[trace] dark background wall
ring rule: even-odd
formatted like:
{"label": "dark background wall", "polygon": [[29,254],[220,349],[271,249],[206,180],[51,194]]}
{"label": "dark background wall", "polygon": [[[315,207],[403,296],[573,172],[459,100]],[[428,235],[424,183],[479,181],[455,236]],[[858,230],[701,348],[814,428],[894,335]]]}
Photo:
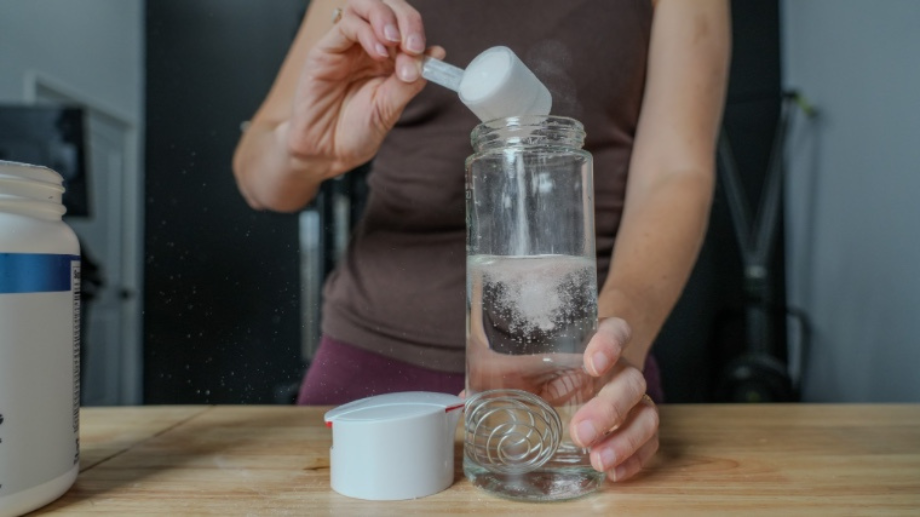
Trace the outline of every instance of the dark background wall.
{"label": "dark background wall", "polygon": [[[699,260],[686,289],[656,342],[655,353],[661,364],[667,400],[671,402],[705,402],[719,399],[718,392],[727,363],[746,349],[744,314],[746,299],[743,287],[743,271],[740,250],[734,232],[723,183],[720,176],[711,213],[710,225]],[[739,173],[752,207],[758,206],[779,113],[781,88],[779,6],[776,0],[736,0],[731,3],[733,43],[728,93],[723,124],[729,138]],[[773,290],[778,300],[784,299],[783,240],[781,226],[770,267]],[[776,346],[781,350],[785,347],[785,317],[775,317]]]}
{"label": "dark background wall", "polygon": [[[251,116],[268,89],[304,12],[304,0],[249,1],[245,0],[159,0],[147,2],[145,281],[145,390],[145,403],[274,403],[279,389],[297,382],[302,374],[300,312],[308,309],[299,301],[297,220],[295,216],[254,212],[244,204],[233,181],[230,162],[241,122]],[[722,188],[718,189],[705,246],[686,291],[655,346],[662,367],[668,401],[675,402],[711,401],[724,362],[744,349],[742,266]],[[752,203],[757,201],[778,114],[780,87],[779,15],[777,0],[737,0],[733,2],[734,47],[725,124]],[[775,286],[782,293],[782,247],[773,262]]]}
{"label": "dark background wall", "polygon": [[246,206],[235,186],[231,168],[232,153],[240,134],[240,124],[252,115],[266,93],[300,21],[304,8],[303,0],[274,0],[267,2],[244,0],[155,0],[146,4],[146,197],[145,232],[144,399],[146,403],[272,403],[277,388],[298,381],[304,369],[300,356],[300,313],[296,216],[255,212]]}

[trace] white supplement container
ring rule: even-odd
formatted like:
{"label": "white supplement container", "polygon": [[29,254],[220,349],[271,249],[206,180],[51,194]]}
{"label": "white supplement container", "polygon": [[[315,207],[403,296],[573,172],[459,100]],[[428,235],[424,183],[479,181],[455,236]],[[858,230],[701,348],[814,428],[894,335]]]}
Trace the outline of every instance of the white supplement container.
{"label": "white supplement container", "polygon": [[78,239],[62,219],[65,209],[61,202],[64,190],[61,176],[48,168],[0,161],[0,517],[18,516],[51,502],[66,492],[76,479],[79,468],[79,374],[80,264]]}

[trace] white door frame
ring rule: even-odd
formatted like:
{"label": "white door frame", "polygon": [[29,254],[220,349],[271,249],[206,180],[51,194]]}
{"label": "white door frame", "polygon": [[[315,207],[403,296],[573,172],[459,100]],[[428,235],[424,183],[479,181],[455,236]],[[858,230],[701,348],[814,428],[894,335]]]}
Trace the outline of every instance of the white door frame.
{"label": "white door frame", "polygon": [[143,199],[141,131],[137,118],[113,107],[104,101],[35,70],[25,73],[23,97],[26,103],[37,104],[51,100],[62,101],[82,106],[94,115],[109,119],[124,128],[124,161],[120,189],[120,228],[117,235],[106,235],[110,245],[121,245],[120,278],[112,278],[113,288],[119,293],[126,293],[121,302],[119,314],[121,320],[120,343],[108,344],[109,348],[115,346],[117,350],[107,350],[116,363],[103,359],[100,363],[116,367],[114,372],[105,369],[105,375],[112,376],[110,385],[117,387],[116,393],[107,393],[101,402],[108,404],[135,405],[143,402],[142,302],[143,298]]}

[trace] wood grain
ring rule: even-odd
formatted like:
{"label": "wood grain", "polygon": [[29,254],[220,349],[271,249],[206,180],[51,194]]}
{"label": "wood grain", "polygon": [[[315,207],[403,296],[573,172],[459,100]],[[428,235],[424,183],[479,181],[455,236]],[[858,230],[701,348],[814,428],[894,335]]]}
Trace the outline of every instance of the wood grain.
{"label": "wood grain", "polygon": [[678,405],[661,407],[661,449],[653,464],[636,479],[623,483],[607,483],[601,492],[573,501],[558,503],[523,503],[497,498],[471,486],[462,475],[458,447],[456,483],[442,493],[415,501],[371,502],[346,498],[330,490],[328,461],[331,432],[322,423],[323,408],[239,406],[84,409],[82,415],[83,470],[74,487],[64,497],[38,513],[53,515],[418,515],[445,514],[478,515],[920,515],[920,405]]}

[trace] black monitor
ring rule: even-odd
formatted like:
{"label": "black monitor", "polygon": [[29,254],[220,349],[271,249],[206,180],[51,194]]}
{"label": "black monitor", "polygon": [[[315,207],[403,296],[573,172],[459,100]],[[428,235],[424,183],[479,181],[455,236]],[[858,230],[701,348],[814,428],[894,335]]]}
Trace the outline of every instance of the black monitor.
{"label": "black monitor", "polygon": [[80,107],[48,105],[0,105],[0,160],[12,161],[47,166],[62,175],[66,189],[63,200],[68,216],[85,217],[91,215],[86,160],[86,135],[84,110]]}

